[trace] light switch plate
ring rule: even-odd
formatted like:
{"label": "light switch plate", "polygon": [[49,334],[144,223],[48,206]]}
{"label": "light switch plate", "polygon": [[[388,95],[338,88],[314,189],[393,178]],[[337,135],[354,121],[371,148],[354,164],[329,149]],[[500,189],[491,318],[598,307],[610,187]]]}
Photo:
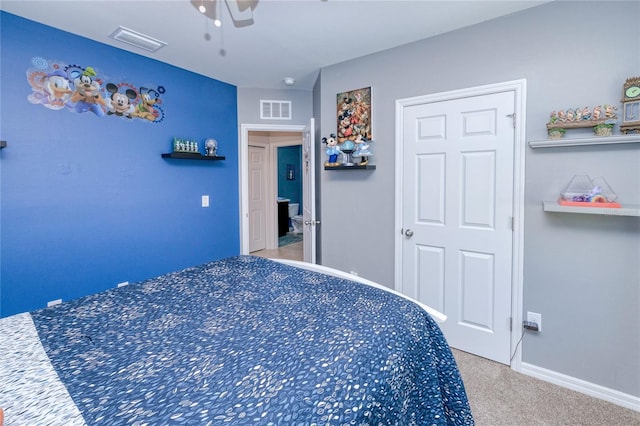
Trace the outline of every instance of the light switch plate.
{"label": "light switch plate", "polygon": [[202,203],[201,201],[202,207],[209,207],[209,196],[207,195],[202,195]]}

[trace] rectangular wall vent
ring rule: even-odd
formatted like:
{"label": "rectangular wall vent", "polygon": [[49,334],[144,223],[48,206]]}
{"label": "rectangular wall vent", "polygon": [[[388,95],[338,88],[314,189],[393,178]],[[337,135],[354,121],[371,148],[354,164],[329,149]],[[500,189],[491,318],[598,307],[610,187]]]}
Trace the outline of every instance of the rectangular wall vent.
{"label": "rectangular wall vent", "polygon": [[265,119],[292,120],[291,102],[292,101],[260,100],[260,118]]}
{"label": "rectangular wall vent", "polygon": [[129,44],[148,51],[154,52],[168,44],[141,33],[129,29],[121,26],[111,34],[109,38],[125,43]]}

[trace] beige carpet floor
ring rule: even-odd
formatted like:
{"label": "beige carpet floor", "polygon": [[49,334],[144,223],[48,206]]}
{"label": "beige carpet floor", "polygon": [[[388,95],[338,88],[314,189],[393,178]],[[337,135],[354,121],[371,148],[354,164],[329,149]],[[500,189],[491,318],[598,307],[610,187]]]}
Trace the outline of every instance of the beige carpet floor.
{"label": "beige carpet floor", "polygon": [[511,370],[508,366],[460,351],[452,350],[462,376],[475,420],[478,426],[562,425],[601,426],[640,426],[640,412],[628,409],[570,390],[557,386]]}

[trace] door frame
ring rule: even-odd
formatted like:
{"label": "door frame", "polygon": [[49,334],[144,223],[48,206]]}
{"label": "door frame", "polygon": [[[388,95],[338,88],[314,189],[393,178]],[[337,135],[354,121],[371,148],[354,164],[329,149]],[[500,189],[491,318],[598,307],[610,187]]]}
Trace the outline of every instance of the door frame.
{"label": "door frame", "polygon": [[[240,125],[240,137],[238,163],[239,161],[239,185],[240,237],[240,254],[246,255],[249,254],[249,201],[248,196],[249,192],[248,185],[248,159],[249,131],[282,132],[303,133],[306,125],[283,125],[261,124],[243,124]],[[275,220],[276,214],[267,214],[267,221],[271,216]],[[267,247],[269,247],[269,242],[271,237],[267,234]],[[272,164],[272,160],[268,160],[268,168]],[[273,194],[274,201],[277,195]],[[269,196],[269,190],[267,190],[267,196]],[[265,229],[270,230],[269,225]],[[267,208],[268,213],[271,210]],[[277,209],[277,206],[272,209]]]}
{"label": "door frame", "polygon": [[511,328],[510,343],[511,368],[516,371],[521,371],[521,348],[518,344],[523,332],[522,327],[518,326],[522,321],[523,295],[523,269],[524,249],[523,245],[524,229],[524,198],[526,130],[526,79],[510,81],[395,100],[395,146],[395,235],[395,290],[401,291],[403,282],[402,269],[403,262],[402,253],[403,214],[402,197],[403,180],[402,166],[404,150],[403,144],[404,136],[404,108],[412,106],[466,98],[510,91],[514,92],[515,99],[514,112],[514,160],[513,219],[512,264]]}

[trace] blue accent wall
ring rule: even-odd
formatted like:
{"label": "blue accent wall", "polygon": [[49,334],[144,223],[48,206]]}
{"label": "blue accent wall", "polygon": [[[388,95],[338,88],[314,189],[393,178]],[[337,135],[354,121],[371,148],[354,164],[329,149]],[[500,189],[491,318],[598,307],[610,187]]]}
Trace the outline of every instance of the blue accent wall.
{"label": "blue accent wall", "polygon": [[[298,215],[302,210],[302,172],[301,168],[302,156],[302,145],[277,147],[278,163],[278,196],[290,199],[290,203],[300,203]],[[287,165],[293,165],[295,172],[295,180],[287,180]]]}
{"label": "blue accent wall", "polygon": [[[124,281],[134,282],[190,266],[239,253],[238,134],[236,87],[219,81],[8,14],[0,11],[0,91],[0,138],[9,145],[0,151],[0,316],[37,309],[56,299],[67,300],[111,288]],[[32,89],[25,77],[34,57],[93,67],[103,81],[125,81],[138,86],[164,87],[161,106],[166,117],[160,122],[111,116],[98,117],[91,112],[77,113],[64,110],[52,110],[26,100]],[[225,156],[226,161],[198,161],[161,158],[161,154],[172,150],[173,136],[203,140],[212,136],[218,140],[218,155]],[[201,195],[210,195],[210,208],[201,207]]]}

